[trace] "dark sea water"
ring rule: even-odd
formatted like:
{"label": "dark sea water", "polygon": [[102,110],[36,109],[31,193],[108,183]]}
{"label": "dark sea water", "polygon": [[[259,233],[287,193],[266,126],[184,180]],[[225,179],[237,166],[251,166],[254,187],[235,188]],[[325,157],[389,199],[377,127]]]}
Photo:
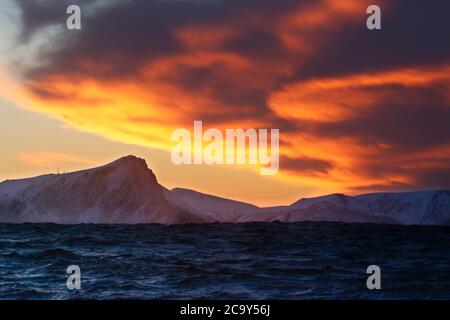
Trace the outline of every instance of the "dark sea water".
{"label": "dark sea water", "polygon": [[[0,224],[0,299],[450,299],[450,228],[329,223],[256,223],[236,225],[191,225],[177,226],[143,225],[130,226],[116,225],[91,225],[63,226],[47,224],[35,225],[16,225]],[[381,290],[371,291],[366,288],[366,267],[376,264],[381,268]],[[78,265],[81,269],[81,290],[68,291],[66,270],[69,265]]]}

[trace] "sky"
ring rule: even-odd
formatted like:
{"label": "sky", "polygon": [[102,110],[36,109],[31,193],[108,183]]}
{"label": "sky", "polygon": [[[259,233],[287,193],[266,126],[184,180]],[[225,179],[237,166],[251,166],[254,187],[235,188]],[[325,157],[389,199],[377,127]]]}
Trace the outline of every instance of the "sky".
{"label": "sky", "polygon": [[[332,0],[115,0],[0,0],[0,180],[94,167],[129,154],[144,157],[161,184],[169,188],[185,187],[208,193],[263,205],[288,204],[300,198],[338,192],[350,194],[384,191],[401,191],[450,188],[450,1],[396,0],[392,1]],[[194,120],[202,120],[205,128],[280,128],[280,172],[273,176],[261,176],[255,166],[235,165],[173,165],[169,154],[174,145],[170,134],[177,128],[192,128]],[[82,12],[82,30],[66,29],[66,7],[71,4],[80,5]],[[382,30],[366,29],[366,7],[375,3],[382,9]]]}

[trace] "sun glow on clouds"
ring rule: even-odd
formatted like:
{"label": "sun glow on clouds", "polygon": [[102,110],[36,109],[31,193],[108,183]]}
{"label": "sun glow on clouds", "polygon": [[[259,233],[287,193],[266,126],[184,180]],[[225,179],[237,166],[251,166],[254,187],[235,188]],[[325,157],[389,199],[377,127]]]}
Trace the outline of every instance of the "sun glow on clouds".
{"label": "sun glow on clouds", "polygon": [[[449,167],[442,155],[447,155],[450,138],[446,136],[440,118],[445,117],[449,104],[450,63],[424,60],[420,65],[389,66],[377,69],[321,73],[303,77],[311,62],[325,51],[337,49],[330,45],[340,33],[349,28],[363,28],[368,1],[278,1],[277,5],[264,0],[238,4],[243,8],[219,10],[214,17],[199,15],[197,20],[168,19],[162,21],[156,17],[136,17],[136,25],[145,31],[141,35],[137,29],[126,30],[123,47],[115,46],[110,50],[94,47],[98,40],[107,47],[109,42],[101,31],[108,13],[117,13],[101,8],[98,20],[103,23],[80,33],[75,41],[68,41],[73,34],[65,33],[67,49],[62,41],[57,49],[47,57],[34,58],[34,62],[48,62],[36,67],[27,66],[20,87],[8,92],[9,97],[23,107],[60,119],[72,127],[117,141],[170,150],[174,144],[170,139],[173,129],[191,128],[194,120],[202,120],[205,126],[223,130],[227,128],[280,128],[280,178],[299,185],[313,186],[319,193],[358,190],[373,190],[434,185],[428,182],[427,170]],[[416,124],[429,131],[421,137],[411,133],[408,126]],[[150,1],[148,15],[157,14],[163,3]],[[85,24],[96,23],[97,16],[92,11]],[[427,108],[433,108],[436,117],[426,118]],[[382,13],[387,14],[395,5],[385,4]],[[118,37],[124,31],[111,27]],[[146,6],[130,0],[130,6]],[[148,27],[145,21],[156,21]],[[56,36],[47,34],[47,40]]]}
{"label": "sun glow on clouds", "polygon": [[391,91],[392,86],[404,87],[412,90],[429,87],[438,84],[450,84],[450,64],[423,68],[411,68],[367,74],[359,74],[335,78],[322,78],[309,80],[302,82],[289,84],[284,87],[282,91],[273,93],[270,100],[271,109],[281,117],[291,119],[296,119],[333,122],[349,118],[367,108],[374,107],[381,102],[388,101],[392,102],[396,100],[413,103],[418,101],[407,101],[412,99],[410,94],[403,96]]}
{"label": "sun glow on clouds", "polygon": [[[377,112],[385,105],[402,110],[402,118],[398,118],[398,135],[403,134],[400,126],[408,125],[407,131],[412,133],[408,139],[415,145],[413,133],[417,134],[427,123],[428,119],[424,118],[421,125],[414,127],[412,123],[408,126],[409,113],[426,108],[431,99],[427,90],[436,90],[443,100],[443,113],[447,115],[450,107],[447,93],[450,83],[450,64],[429,67],[410,68],[367,74],[358,74],[340,77],[319,78],[290,84],[271,95],[269,104],[272,110],[280,117],[301,123],[298,128],[303,127],[303,132],[292,133],[289,138],[291,144],[283,151],[291,157],[295,158],[299,151],[314,159],[326,159],[330,166],[325,166],[322,171],[318,170],[308,182],[312,184],[326,182],[332,189],[369,191],[377,188],[404,187],[417,184],[417,178],[411,174],[413,168],[423,170],[448,168],[450,158],[448,154],[450,144],[448,142],[424,152],[421,148],[402,153],[401,146],[382,135],[367,134],[364,127],[365,117],[377,116]],[[391,128],[389,113],[399,111],[386,109],[386,130],[393,130],[394,136],[396,128]],[[358,130],[346,132],[346,122],[348,127],[360,123]],[[383,119],[377,124],[378,130],[383,131]],[[329,127],[335,127],[338,131],[326,134]],[[446,125],[442,122],[436,126]],[[365,134],[359,137],[356,133]],[[440,96],[434,92],[433,96]]]}

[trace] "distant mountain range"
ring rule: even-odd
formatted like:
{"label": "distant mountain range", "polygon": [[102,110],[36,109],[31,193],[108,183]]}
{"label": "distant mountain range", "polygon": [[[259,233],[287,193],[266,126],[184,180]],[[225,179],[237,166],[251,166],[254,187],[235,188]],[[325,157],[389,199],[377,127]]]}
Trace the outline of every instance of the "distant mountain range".
{"label": "distant mountain range", "polygon": [[100,167],[71,173],[46,175],[33,178],[17,180],[8,180],[0,183],[0,223],[49,223],[70,224],[87,223],[122,224],[149,223],[172,224],[199,223],[230,223],[263,222],[336,221],[343,222],[433,225],[450,225],[450,190],[442,190],[396,193],[377,193],[354,196],[335,194],[312,198],[304,198],[288,206],[262,208],[246,203],[222,198],[197,192],[192,190],[176,188],[170,191],[159,184],[154,174],[147,166],[145,160],[132,156],[127,156]]}

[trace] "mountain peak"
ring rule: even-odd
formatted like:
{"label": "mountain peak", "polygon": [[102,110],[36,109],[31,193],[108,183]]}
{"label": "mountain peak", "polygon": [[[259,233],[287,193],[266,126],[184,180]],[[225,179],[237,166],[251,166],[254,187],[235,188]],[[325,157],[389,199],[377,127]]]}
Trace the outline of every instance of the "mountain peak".
{"label": "mountain peak", "polygon": [[116,177],[113,179],[117,179],[121,181],[130,181],[133,185],[148,188],[152,186],[155,188],[159,186],[156,177],[154,173],[148,166],[145,159],[137,157],[133,155],[129,155],[120,158],[104,166],[99,168],[101,174],[104,172],[112,173]]}
{"label": "mountain peak", "polygon": [[146,168],[144,169],[149,169],[145,159],[132,155],[129,155],[122,157],[106,165],[107,166],[131,166],[129,165],[142,166]]}
{"label": "mountain peak", "polygon": [[145,176],[150,175],[156,183],[156,178],[152,170],[148,166],[145,159],[133,155],[129,155],[120,158],[112,162],[107,164],[99,168],[121,172],[128,175],[135,176]]}

